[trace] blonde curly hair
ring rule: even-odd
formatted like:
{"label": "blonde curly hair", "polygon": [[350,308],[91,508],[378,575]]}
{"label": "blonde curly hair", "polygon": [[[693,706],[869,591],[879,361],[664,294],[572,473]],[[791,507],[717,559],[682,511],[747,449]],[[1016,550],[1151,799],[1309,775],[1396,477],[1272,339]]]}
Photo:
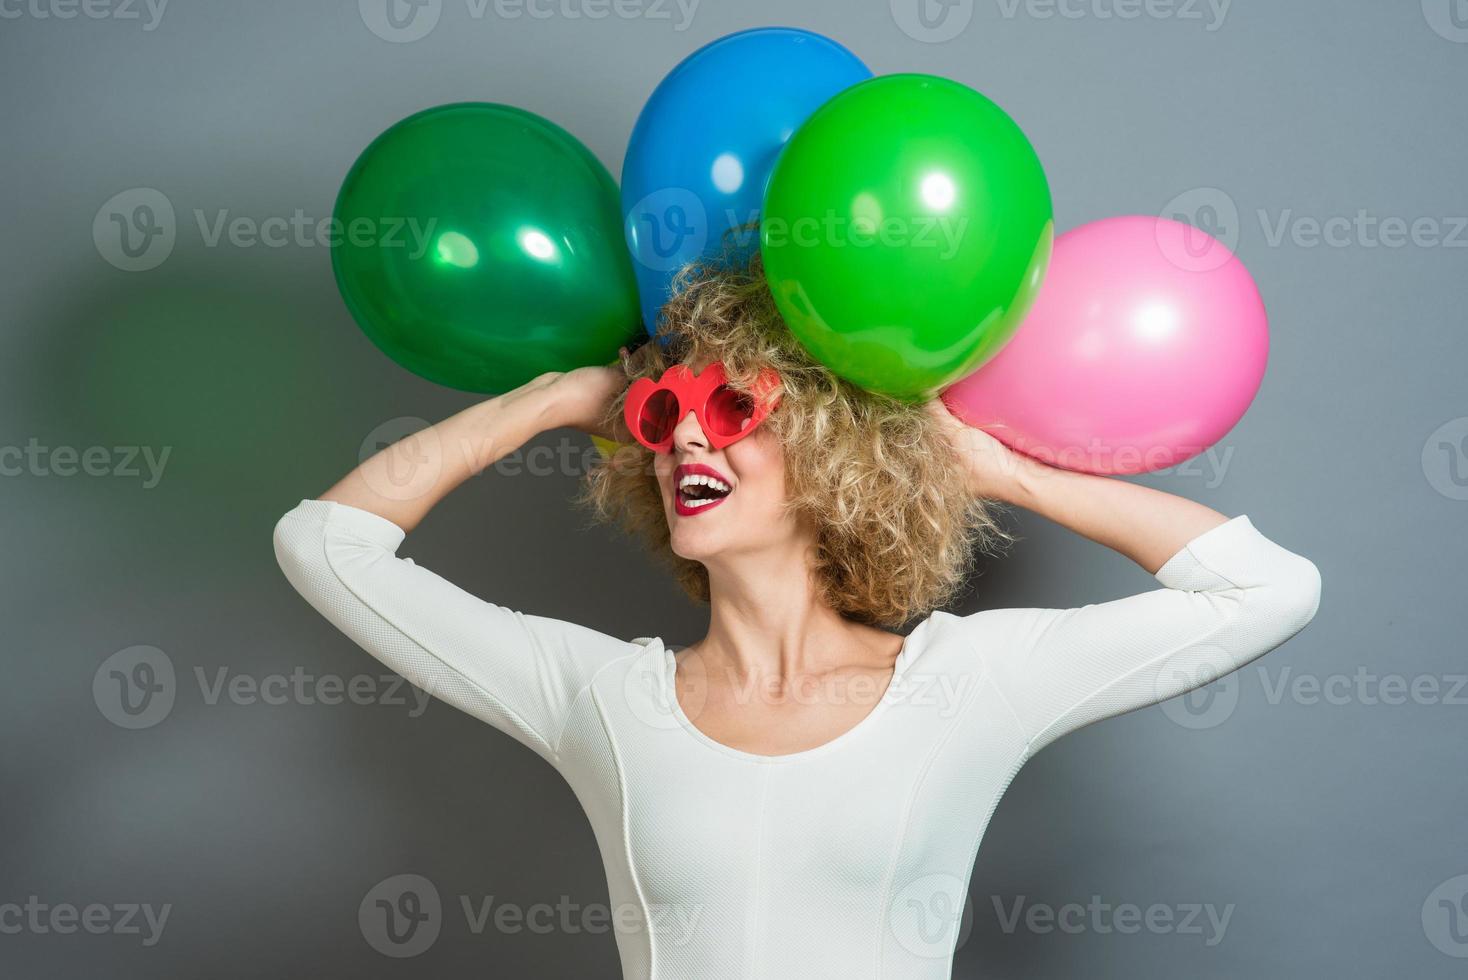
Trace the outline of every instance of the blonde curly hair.
{"label": "blonde curly hair", "polygon": [[[997,523],[998,502],[967,497],[963,465],[936,419],[921,405],[866,391],[842,379],[814,360],[788,329],[774,304],[757,250],[746,258],[727,250],[722,258],[689,263],[674,278],[671,300],[661,310],[657,336],[620,359],[628,380],[659,376],[670,364],[722,361],[731,386],[747,392],[762,367],[774,367],[781,379],[779,406],[761,423],[771,428],[783,447],[788,507],[815,531],[814,578],[820,600],[845,617],[869,625],[897,627],[957,598],[977,551],[997,552],[1015,539]],[[616,452],[591,468],[578,499],[602,521],[621,525],[670,565],[681,586],[698,602],[709,602],[709,578],[703,564],[674,554],[651,451],[634,442],[620,445]],[[609,407],[605,421],[609,431],[621,431],[625,388]]]}

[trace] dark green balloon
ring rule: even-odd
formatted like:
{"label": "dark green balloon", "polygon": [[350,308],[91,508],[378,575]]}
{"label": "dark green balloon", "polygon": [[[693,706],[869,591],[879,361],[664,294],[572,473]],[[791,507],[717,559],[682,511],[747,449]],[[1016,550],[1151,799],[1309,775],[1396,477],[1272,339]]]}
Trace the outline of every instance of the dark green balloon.
{"label": "dark green balloon", "polygon": [[762,213],[761,252],[772,293],[790,329],[815,358],[852,383],[907,400],[928,398],[991,358],[1011,338],[1035,297],[1048,264],[1053,236],[1051,197],[1041,163],[1021,129],[994,102],[960,83],[931,75],[903,74],[877,77],[844,90],[811,115],[786,145],[771,175]]}
{"label": "dark green balloon", "polygon": [[544,372],[606,363],[640,331],[636,284],[622,233],[618,187],[603,165],[574,136],[542,117],[507,105],[462,102],[422,111],[394,125],[369,145],[348,173],[336,203],[332,259],[338,285],[351,313],[370,339],[397,363],[423,377],[461,390],[502,394]]}

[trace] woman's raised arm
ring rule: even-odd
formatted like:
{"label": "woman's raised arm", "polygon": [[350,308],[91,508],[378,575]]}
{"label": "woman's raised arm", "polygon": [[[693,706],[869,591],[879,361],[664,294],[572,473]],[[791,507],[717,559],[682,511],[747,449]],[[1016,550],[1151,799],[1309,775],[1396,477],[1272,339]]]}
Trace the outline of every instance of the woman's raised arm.
{"label": "woman's raised arm", "polygon": [[456,487],[547,429],[568,426],[596,433],[601,411],[626,381],[619,368],[587,367],[568,372],[549,372],[512,391],[477,404],[437,424],[387,447],[355,469],[319,498],[374,513],[410,533],[434,506]]}
{"label": "woman's raised arm", "polygon": [[1314,617],[1321,598],[1321,577],[1314,563],[1265,537],[1246,514],[1230,518],[1195,501],[1119,479],[1058,469],[1013,452],[979,429],[952,432],[970,466],[972,492],[1029,509],[1133,559],[1164,587],[1112,601],[1071,608],[995,609],[962,617],[968,636],[993,669],[995,682],[1014,710],[1033,753],[1071,730],[1196,689],[1264,655],[1298,632]]}
{"label": "woman's raised arm", "polygon": [[558,766],[560,738],[573,705],[598,669],[629,650],[629,643],[568,621],[527,614],[478,598],[396,552],[410,529],[453,488],[546,428],[568,425],[593,429],[621,374],[609,368],[588,368],[562,375],[547,375],[509,393],[474,406],[375,455],[320,498],[303,500],[279,520],[274,532],[275,554],[285,576],[308,603],[363,649],[420,688],[515,738]]}

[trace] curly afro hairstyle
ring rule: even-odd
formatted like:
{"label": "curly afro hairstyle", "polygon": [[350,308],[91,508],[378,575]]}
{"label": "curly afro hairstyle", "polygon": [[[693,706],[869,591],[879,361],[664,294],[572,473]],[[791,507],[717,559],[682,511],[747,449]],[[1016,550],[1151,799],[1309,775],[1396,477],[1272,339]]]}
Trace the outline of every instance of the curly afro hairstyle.
{"label": "curly afro hairstyle", "polygon": [[[775,306],[757,250],[745,258],[727,249],[723,257],[686,264],[674,279],[671,300],[662,308],[657,331],[660,342],[648,342],[621,357],[626,378],[657,377],[671,364],[722,361],[731,385],[746,392],[762,367],[772,367],[781,375],[780,403],[766,419],[784,448],[787,506],[814,532],[813,575],[821,600],[848,620],[895,628],[956,599],[978,551],[997,552],[1015,540],[996,520],[1002,505],[966,494],[963,464],[938,422],[923,405],[867,391],[841,379],[813,359],[789,330]],[[591,468],[578,499],[602,521],[621,525],[670,565],[681,586],[698,602],[709,602],[709,578],[703,564],[674,554],[651,451],[634,442],[620,445],[616,452]],[[611,431],[620,431],[625,390],[610,404],[605,421]]]}

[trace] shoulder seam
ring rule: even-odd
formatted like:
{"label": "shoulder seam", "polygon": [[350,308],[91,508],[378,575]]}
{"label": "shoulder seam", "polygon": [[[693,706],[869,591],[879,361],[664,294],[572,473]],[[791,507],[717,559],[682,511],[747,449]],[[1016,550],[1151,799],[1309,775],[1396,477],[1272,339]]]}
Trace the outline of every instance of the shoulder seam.
{"label": "shoulder seam", "polygon": [[[983,662],[985,673],[996,692],[1008,711],[1021,737],[1025,742],[1024,756],[1028,760],[1035,739],[1027,730],[1020,715],[1014,705],[1000,680],[998,672],[993,669],[984,653],[964,629],[964,639],[973,654]],[[957,617],[961,621],[967,617]],[[971,614],[977,616],[984,613]]]}
{"label": "shoulder seam", "polygon": [[[641,651],[631,650],[621,655],[613,657],[595,670],[574,695],[568,705],[566,714],[562,721],[553,745],[547,745],[558,762],[560,758],[560,747],[572,716],[576,708],[592,689],[594,684],[601,674],[613,666],[625,660],[637,657]],[[603,727],[609,739],[612,733],[602,717]],[[598,711],[599,718],[602,713]]]}

